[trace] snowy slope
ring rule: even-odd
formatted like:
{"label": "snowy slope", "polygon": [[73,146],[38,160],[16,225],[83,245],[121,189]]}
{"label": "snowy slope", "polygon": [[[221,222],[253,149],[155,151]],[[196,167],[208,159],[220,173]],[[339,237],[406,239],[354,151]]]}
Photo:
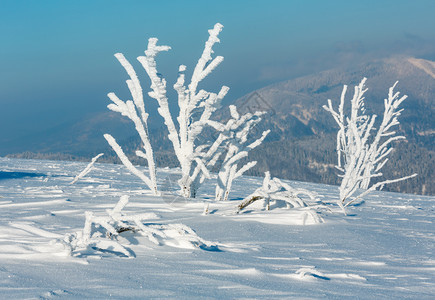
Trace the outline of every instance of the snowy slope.
{"label": "snowy slope", "polygon": [[[214,191],[212,182],[206,184],[200,193],[204,197],[187,203],[182,199],[166,194],[161,197],[153,196],[143,188],[143,184],[121,165],[97,164],[87,176],[73,185],[68,184],[87,165],[82,163],[23,160],[0,158],[0,298],[260,298],[357,298],[366,299],[398,298],[431,299],[435,293],[434,220],[435,197],[376,192],[367,197],[365,202],[349,208],[349,216],[343,216],[333,202],[337,199],[338,187],[296,182],[290,184],[317,192],[319,198],[327,204],[325,208],[315,211],[311,209],[262,211],[260,206],[248,208],[244,214],[235,214],[235,208],[241,199],[254,191],[261,183],[261,178],[245,177],[236,180],[231,202],[209,203]],[[124,211],[128,213],[154,213],[158,216],[149,224],[184,224],[195,230],[198,237],[216,246],[204,250],[188,242],[184,243],[177,233],[157,246],[143,236],[127,232],[117,240],[132,254],[128,257],[108,246],[104,251],[75,252],[73,257],[68,255],[68,250],[61,242],[66,235],[83,230],[85,210],[101,216],[113,207],[123,194],[131,197]],[[158,173],[160,189],[165,190],[177,189],[173,185],[179,174],[179,170],[160,169]],[[210,215],[201,214],[208,202]]]}

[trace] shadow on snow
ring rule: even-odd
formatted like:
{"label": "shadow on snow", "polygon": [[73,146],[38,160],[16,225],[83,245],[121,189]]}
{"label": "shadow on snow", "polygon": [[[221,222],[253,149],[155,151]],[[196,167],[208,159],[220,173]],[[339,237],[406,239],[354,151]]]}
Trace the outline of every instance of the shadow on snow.
{"label": "shadow on snow", "polygon": [[18,179],[30,177],[42,177],[47,175],[40,173],[22,172],[1,171],[0,171],[0,180],[13,179]]}

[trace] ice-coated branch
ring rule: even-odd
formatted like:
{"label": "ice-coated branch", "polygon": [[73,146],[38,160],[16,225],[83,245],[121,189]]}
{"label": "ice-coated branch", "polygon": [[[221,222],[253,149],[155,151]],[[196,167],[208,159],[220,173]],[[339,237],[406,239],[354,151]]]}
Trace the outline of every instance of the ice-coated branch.
{"label": "ice-coated branch", "polygon": [[207,76],[222,62],[224,58],[222,56],[218,56],[206,67],[207,64],[212,58],[211,54],[214,53],[212,49],[215,43],[220,42],[218,35],[223,30],[223,25],[219,23],[214,24],[214,28],[209,30],[209,38],[206,43],[202,54],[198,61],[193,73],[191,81],[189,85],[189,92],[196,95],[196,90],[199,83]]}
{"label": "ice-coated branch", "polygon": [[159,105],[158,112],[162,116],[169,131],[169,136],[168,136],[174,147],[175,152],[178,158],[180,150],[180,143],[175,125],[172,118],[169,108],[168,99],[166,95],[166,81],[158,72],[156,68],[157,64],[155,59],[158,53],[162,51],[167,51],[171,49],[169,46],[157,46],[158,38],[149,38],[148,47],[145,52],[145,56],[141,56],[137,58],[144,68],[148,75],[151,81],[151,87],[152,91],[148,93],[149,97],[156,99]]}
{"label": "ice-coated branch", "polygon": [[116,53],[115,56],[122,66],[123,66],[130,78],[126,82],[132,96],[132,100],[122,101],[113,93],[109,93],[108,96],[113,102],[107,106],[110,110],[121,113],[123,116],[127,117],[133,122],[142,142],[145,152],[137,151],[138,156],[147,160],[149,176],[148,177],[134,167],[129,160],[124,154],[121,148],[110,135],[105,136],[106,139],[115,151],[123,163],[130,171],[135,170],[133,173],[144,181],[156,196],[158,193],[157,189],[156,170],[153,151],[149,138],[147,120],[148,122],[148,112],[146,114],[143,96],[143,91],[139,80],[133,67],[124,56],[122,53]]}
{"label": "ice-coated branch", "polygon": [[[333,109],[331,100],[328,100],[328,105],[322,107],[329,112],[330,112],[339,127],[337,135],[337,169],[343,173],[338,176],[343,177],[339,188],[340,196],[338,202],[344,213],[347,206],[366,195],[370,192],[387,184],[408,179],[416,176],[416,174],[411,175],[392,180],[386,180],[373,184],[371,183],[373,178],[382,176],[381,170],[388,160],[388,156],[393,149],[389,146],[395,141],[405,139],[405,136],[396,136],[396,132],[391,130],[393,126],[399,125],[398,118],[403,110],[398,108],[401,103],[408,97],[406,95],[399,98],[400,92],[394,93],[397,82],[389,89],[388,98],[384,100],[384,114],[380,125],[378,129],[374,127],[376,115],[367,116],[364,106],[364,93],[368,90],[365,87],[366,78],[364,78],[358,86],[355,86],[354,95],[351,101],[351,112],[349,118],[344,115],[344,104],[347,87],[345,84],[342,92],[338,112]],[[360,189],[366,190],[356,197],[352,195]]]}
{"label": "ice-coated branch", "polygon": [[356,201],[362,198],[369,193],[375,190],[379,187],[381,187],[387,184],[398,182],[412,178],[416,177],[418,175],[416,174],[411,174],[413,175],[405,176],[403,177],[390,180],[385,180],[372,185],[369,189],[366,190],[362,193],[355,197],[350,201],[345,204],[344,207],[346,207]]}
{"label": "ice-coated branch", "polygon": [[[394,148],[388,148],[392,142],[397,140],[406,139],[404,136],[395,136],[396,132],[390,131],[393,126],[399,125],[398,118],[403,110],[403,109],[398,110],[399,105],[408,97],[405,95],[399,98],[400,92],[394,93],[394,89],[398,83],[397,80],[394,85],[389,88],[388,99],[384,99],[384,113],[381,125],[380,126],[368,151],[371,154],[369,159],[370,163],[365,170],[365,178],[361,184],[361,188],[368,189],[370,184],[369,175],[374,172],[378,172],[384,165],[386,161],[381,163],[380,161],[388,155]],[[390,137],[385,140],[381,141],[383,137]]]}
{"label": "ice-coated branch", "polygon": [[84,170],[77,175],[70,184],[74,184],[75,183],[80,179],[87,175],[92,169],[94,165],[94,164],[98,159],[100,157],[104,155],[104,153],[101,153],[96,156],[92,158],[91,162],[86,166]]}
{"label": "ice-coated branch", "polygon": [[[248,136],[251,130],[259,123],[264,112],[248,113],[244,115],[240,116],[235,106],[231,105],[230,108],[230,112],[232,117],[225,125],[221,124],[214,124],[215,127],[221,127],[223,132],[221,134],[226,136],[225,140],[226,154],[222,163],[218,176],[218,183],[216,187],[215,197],[216,201],[227,200],[231,189],[233,180],[243,175],[244,172],[255,166],[257,162],[250,162],[238,169],[238,164],[241,159],[248,156],[249,151],[260,145],[271,131],[269,130],[264,131],[260,137],[248,144]],[[214,164],[217,159],[212,159],[210,163]]]}
{"label": "ice-coated branch", "polygon": [[104,134],[104,137],[112,148],[116,153],[118,157],[127,169],[133,174],[140,178],[152,191],[155,195],[159,195],[157,189],[156,182],[154,182],[142,172],[137,169],[130,161],[125,154],[122,149],[113,137],[109,134]]}

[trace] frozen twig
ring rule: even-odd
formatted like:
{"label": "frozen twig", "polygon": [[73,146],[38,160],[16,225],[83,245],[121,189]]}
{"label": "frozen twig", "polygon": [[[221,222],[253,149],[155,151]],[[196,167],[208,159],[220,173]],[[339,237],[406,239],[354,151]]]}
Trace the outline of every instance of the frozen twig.
{"label": "frozen twig", "polygon": [[70,184],[74,184],[80,179],[87,175],[92,169],[94,165],[94,164],[98,159],[100,157],[104,155],[104,153],[101,153],[94,157],[93,157],[91,161],[82,172],[77,175]]}

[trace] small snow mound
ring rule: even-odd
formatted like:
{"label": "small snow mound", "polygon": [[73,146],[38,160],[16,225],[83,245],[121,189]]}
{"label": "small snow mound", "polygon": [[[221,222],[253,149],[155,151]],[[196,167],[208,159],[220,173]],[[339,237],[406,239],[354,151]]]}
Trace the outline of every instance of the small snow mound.
{"label": "small snow mound", "polygon": [[271,274],[271,275],[282,278],[287,278],[299,280],[310,281],[314,281],[319,279],[322,280],[327,280],[327,281],[336,279],[341,281],[344,280],[348,280],[355,281],[353,280],[362,281],[366,281],[367,279],[359,275],[355,274],[343,273],[331,274],[323,273],[317,270],[313,267],[307,266],[308,267],[303,267],[299,269],[293,274]]}
{"label": "small snow mound", "polygon": [[49,291],[45,293],[41,296],[41,299],[48,299],[60,297],[70,295],[72,294],[69,291],[61,289],[58,289],[56,290]]}
{"label": "small snow mound", "polygon": [[262,272],[255,268],[236,268],[232,269],[220,269],[204,270],[201,272],[219,275],[230,275],[246,277],[256,277],[261,276],[264,274]]}
{"label": "small snow mound", "polygon": [[328,277],[335,279],[342,279],[347,280],[345,279],[354,280],[366,281],[367,279],[359,275],[355,274],[340,273],[338,274],[328,274]]}
{"label": "small snow mound", "polygon": [[146,225],[150,228],[155,230],[156,235],[159,245],[165,245],[178,248],[191,249],[199,248],[203,250],[212,251],[220,251],[216,243],[209,242],[204,240],[198,236],[192,228],[183,224],[168,224],[166,225]]}
{"label": "small snow mound", "polygon": [[325,276],[326,275],[318,271],[313,268],[301,268],[295,272],[299,277],[299,279],[306,280],[319,279],[326,280],[330,280],[330,278]]}
{"label": "small snow mound", "polygon": [[308,207],[293,209],[276,209],[268,211],[266,210],[261,211],[253,210],[248,210],[232,218],[232,220],[239,221],[254,221],[267,224],[286,225],[296,225],[300,226],[313,225],[324,223],[324,221],[317,211]]}

